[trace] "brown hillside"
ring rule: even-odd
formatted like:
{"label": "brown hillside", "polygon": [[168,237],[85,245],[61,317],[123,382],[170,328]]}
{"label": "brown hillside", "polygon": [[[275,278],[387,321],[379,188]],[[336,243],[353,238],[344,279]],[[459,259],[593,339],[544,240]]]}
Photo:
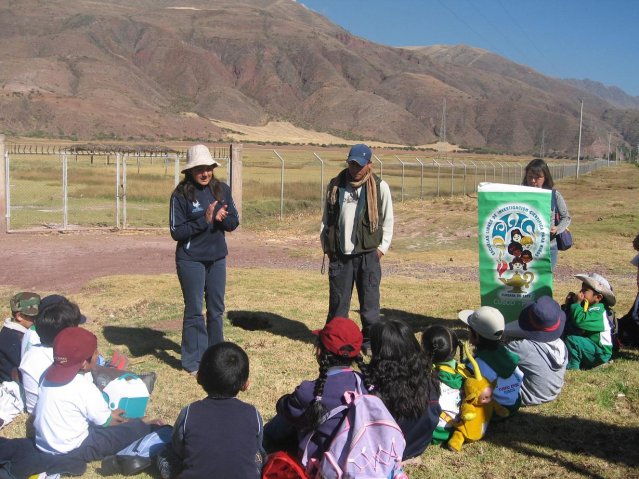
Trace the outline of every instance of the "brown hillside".
{"label": "brown hillside", "polygon": [[305,128],[328,132],[349,139],[361,139],[411,145],[431,143],[439,138],[444,97],[447,102],[447,140],[466,146],[525,152],[537,151],[544,129],[546,151],[575,152],[578,129],[580,96],[585,97],[584,146],[595,144],[612,131],[614,141],[637,142],[636,130],[630,126],[639,118],[639,111],[620,111],[602,99],[483,50],[462,46],[438,46],[404,49],[376,45],[353,35],[292,0],[194,0],[178,4],[168,0],[107,1],[24,0],[3,2],[0,13],[0,129],[7,133],[98,138],[185,138],[222,139],[226,134],[208,119],[259,126],[273,120],[284,120]]}

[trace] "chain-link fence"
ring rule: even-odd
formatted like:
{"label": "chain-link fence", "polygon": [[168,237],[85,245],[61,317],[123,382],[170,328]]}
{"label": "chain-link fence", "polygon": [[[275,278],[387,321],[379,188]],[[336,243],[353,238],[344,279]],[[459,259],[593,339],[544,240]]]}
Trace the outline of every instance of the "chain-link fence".
{"label": "chain-link fence", "polygon": [[[165,228],[168,220],[168,200],[181,175],[185,160],[185,150],[161,147],[153,148],[126,147],[108,148],[34,146],[7,143],[5,154],[6,230],[102,228]],[[247,224],[304,212],[321,212],[326,183],[344,168],[347,149],[303,149],[287,148],[273,149],[245,146],[242,150],[242,223]],[[374,170],[389,184],[394,202],[473,193],[481,182],[521,184],[526,163],[516,159],[481,159],[475,156],[449,158],[444,155],[425,156],[404,153],[373,155]],[[225,182],[229,177],[230,147],[211,147],[212,154],[222,165],[214,171],[217,177]],[[575,161],[549,162],[553,178],[560,179],[575,176],[578,168]],[[613,163],[605,160],[585,160],[580,162],[579,173],[585,174]]]}
{"label": "chain-link fence", "polygon": [[[165,227],[168,220],[168,198],[180,178],[185,159],[185,151],[162,149],[151,151],[121,148],[117,150],[76,148],[65,148],[8,144],[5,154],[6,225],[8,231],[36,229],[137,228]],[[218,176],[224,179],[228,163],[228,148],[212,149],[222,166],[215,171]]]}

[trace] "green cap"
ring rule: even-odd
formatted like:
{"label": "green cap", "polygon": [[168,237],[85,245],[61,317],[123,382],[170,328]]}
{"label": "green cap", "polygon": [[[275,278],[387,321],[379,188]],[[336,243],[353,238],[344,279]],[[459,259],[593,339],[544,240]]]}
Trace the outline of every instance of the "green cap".
{"label": "green cap", "polygon": [[37,316],[39,310],[40,298],[38,294],[30,292],[19,292],[10,301],[10,306],[13,313],[19,312],[28,316]]}

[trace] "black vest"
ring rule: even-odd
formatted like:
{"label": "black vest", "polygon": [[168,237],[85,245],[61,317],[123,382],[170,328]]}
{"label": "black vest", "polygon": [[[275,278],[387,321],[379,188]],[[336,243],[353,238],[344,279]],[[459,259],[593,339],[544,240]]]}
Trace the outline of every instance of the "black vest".
{"label": "black vest", "polygon": [[[364,206],[356,217],[354,228],[356,232],[357,241],[352,254],[356,254],[374,250],[378,248],[382,241],[383,232],[382,225],[382,205],[380,189],[380,184],[381,180],[377,175],[373,174],[373,178],[376,186],[377,194],[378,224],[378,229],[372,233],[370,231],[370,222],[368,216],[368,208],[366,200],[366,185],[363,186],[360,201],[364,201]],[[324,233],[325,236],[323,244],[325,253],[342,253],[340,249],[340,237],[339,222],[340,208],[339,191],[334,205],[330,204],[329,198],[334,187],[338,186],[339,190],[345,189],[348,182],[348,169],[344,169],[341,173],[330,181],[327,190],[326,196],[327,222]]]}

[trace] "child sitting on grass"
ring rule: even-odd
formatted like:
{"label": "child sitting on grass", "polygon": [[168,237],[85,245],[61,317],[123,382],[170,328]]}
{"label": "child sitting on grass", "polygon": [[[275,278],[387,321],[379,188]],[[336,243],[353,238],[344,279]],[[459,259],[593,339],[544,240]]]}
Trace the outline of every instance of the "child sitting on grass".
{"label": "child sitting on grass", "polygon": [[343,396],[346,391],[366,392],[361,375],[352,368],[354,362],[363,367],[363,360],[360,354],[363,338],[360,329],[350,318],[336,317],[330,321],[320,330],[313,331],[318,337],[316,343],[315,356],[319,366],[319,377],[311,381],[303,381],[292,393],[281,396],[276,405],[277,415],[268,422],[265,428],[265,443],[267,451],[285,449],[292,445],[297,446],[300,459],[303,453],[301,442],[308,433],[315,431],[307,447],[308,459],[319,458],[328,446],[333,435],[347,411],[325,421],[325,415],[334,408],[343,404]]}
{"label": "child sitting on grass", "polygon": [[264,457],[262,449],[263,426],[261,416],[255,407],[236,398],[240,391],[246,391],[249,386],[249,359],[245,351],[237,345],[229,342],[222,342],[208,348],[202,357],[197,375],[197,381],[207,393],[207,397],[188,406],[179,413],[173,432],[172,451],[180,460],[162,455],[158,458],[158,465],[163,479],[173,477],[179,472],[180,479],[215,477],[230,479],[248,479],[260,477]]}
{"label": "child sitting on grass", "polygon": [[[524,376],[518,365],[520,360],[519,356],[507,350],[501,340],[505,327],[505,321],[501,312],[495,308],[488,306],[483,306],[476,310],[464,310],[458,313],[459,319],[469,326],[470,334],[469,342],[475,347],[474,355],[482,376],[495,385],[493,392],[493,400],[508,410],[509,414],[506,418],[516,413],[521,404],[520,391]],[[474,371],[471,363],[465,365],[469,370]]]}
{"label": "child sitting on grass", "polygon": [[21,355],[21,342],[23,337],[27,330],[32,327],[35,319],[38,313],[38,307],[40,303],[40,295],[30,292],[19,292],[10,299],[11,317],[6,319],[0,333],[0,382],[11,381],[15,379],[12,375],[14,369],[17,369],[20,363]]}
{"label": "child sitting on grass", "polygon": [[53,342],[53,352],[54,362],[45,373],[40,387],[38,401],[36,406],[34,426],[36,433],[35,441],[38,449],[51,454],[63,454],[89,462],[114,454],[133,442],[150,433],[155,425],[161,425],[159,421],[128,420],[122,417],[123,411],[118,409],[113,411],[109,408],[100,391],[94,384],[89,373],[96,364],[98,353],[96,336],[87,330],[79,327],[69,327],[58,333]]}
{"label": "child sitting on grass", "polygon": [[438,424],[433,433],[433,444],[445,444],[452,434],[459,419],[460,407],[462,399],[462,392],[464,377],[459,370],[459,364],[455,359],[456,352],[461,350],[461,345],[455,333],[445,326],[433,325],[423,331],[421,339],[423,349],[433,366],[438,378],[439,386],[439,403],[442,411],[440,415]]}
{"label": "child sitting on grass", "polygon": [[24,389],[25,399],[25,406],[28,413],[33,413],[38,399],[39,387],[43,373],[49,368],[54,361],[53,354],[53,342],[58,333],[66,328],[79,325],[82,317],[79,307],[65,298],[60,296],[53,295],[43,298],[40,304],[39,313],[35,319],[36,331],[38,341],[30,346],[23,355],[20,364],[21,381]]}
{"label": "child sitting on grass", "polygon": [[[639,292],[638,292],[632,305],[628,313],[619,319],[618,324],[618,339],[622,346],[639,347]],[[639,253],[631,260],[631,264],[636,268],[637,278],[637,289],[639,290]],[[639,234],[633,239],[633,246],[635,251],[639,252]]]}
{"label": "child sitting on grass", "polygon": [[371,394],[380,397],[402,431],[406,442],[402,460],[407,460],[421,455],[431,442],[441,411],[438,392],[431,363],[424,354],[410,326],[400,319],[384,319],[377,322],[370,328],[371,348],[372,358],[366,369],[366,376],[370,386]]}
{"label": "child sitting on grass", "polygon": [[18,378],[18,369],[21,359],[21,341],[24,335],[32,325],[37,314],[40,298],[36,293],[26,292],[19,292],[10,299],[11,317],[6,319],[0,333],[0,428],[5,426],[24,410],[24,404]]}
{"label": "child sitting on grass", "polygon": [[565,307],[567,318],[566,332],[564,340],[569,354],[567,369],[588,369],[610,362],[613,347],[611,329],[611,321],[612,313],[609,309],[617,302],[609,282],[602,276],[596,273],[574,275],[583,282],[579,293],[572,292],[567,295]]}

